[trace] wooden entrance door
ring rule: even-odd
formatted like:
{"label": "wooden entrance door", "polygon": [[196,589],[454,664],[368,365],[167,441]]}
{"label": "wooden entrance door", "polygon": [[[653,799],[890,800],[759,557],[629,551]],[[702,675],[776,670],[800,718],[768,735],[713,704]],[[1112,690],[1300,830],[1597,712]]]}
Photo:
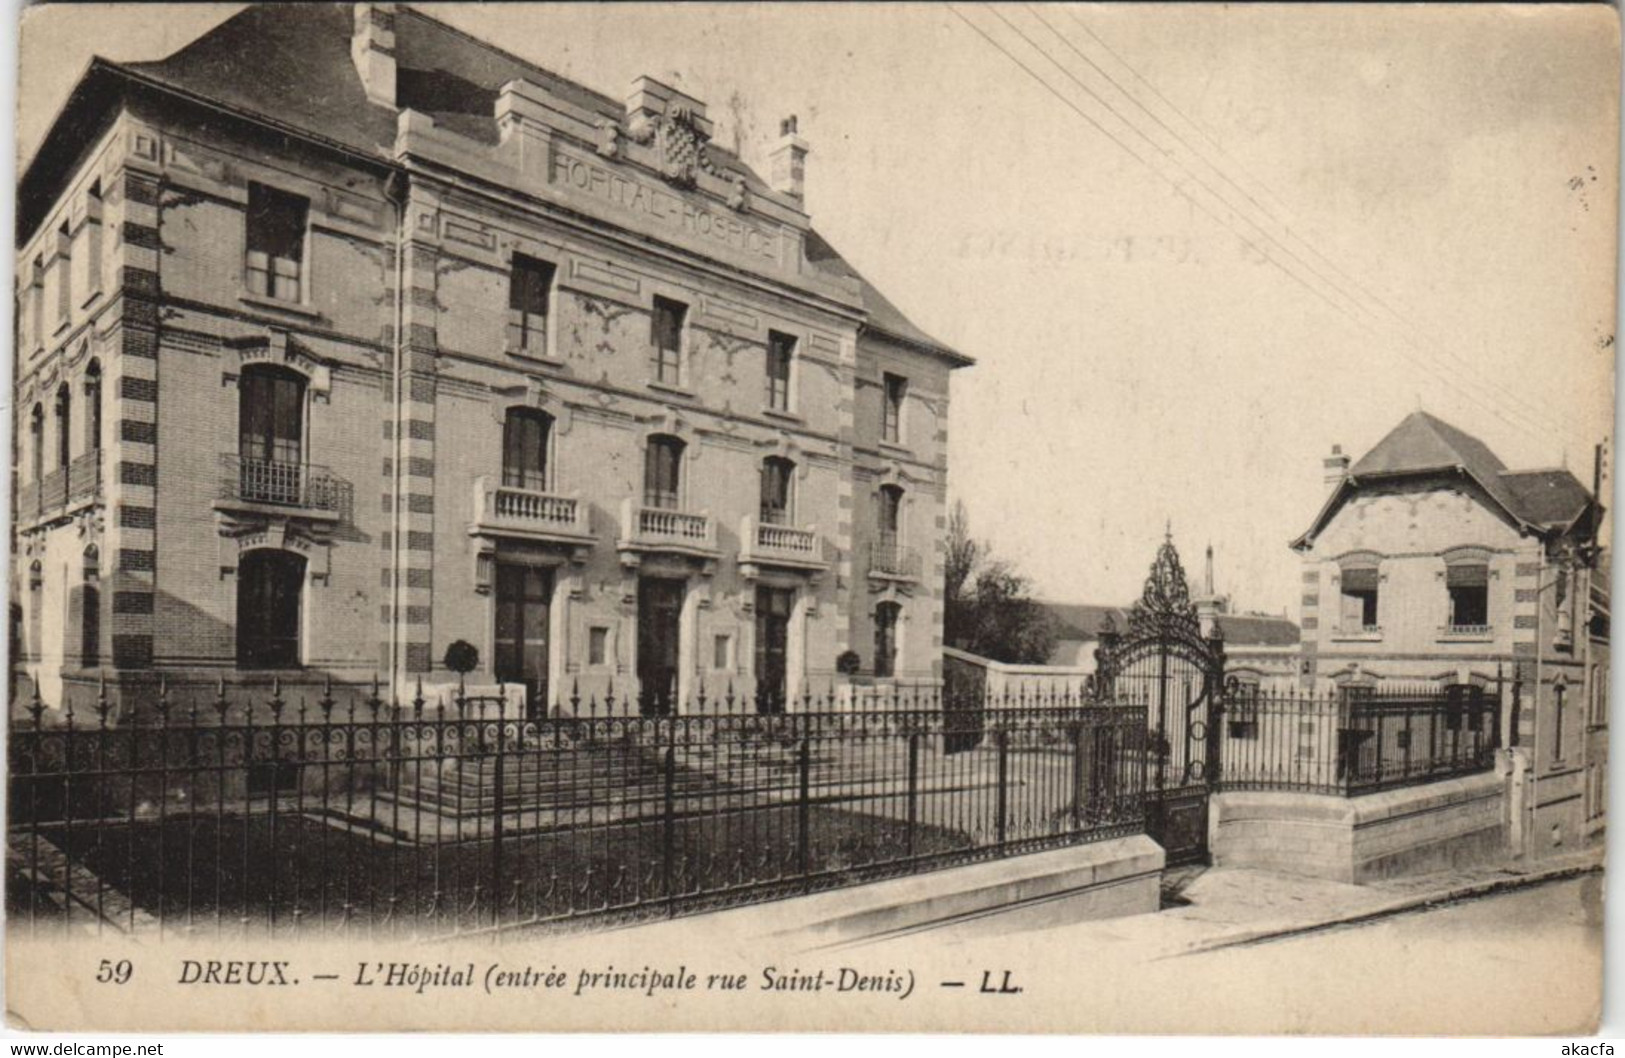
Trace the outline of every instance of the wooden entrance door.
{"label": "wooden entrance door", "polygon": [[787,695],[787,653],[790,616],[793,610],[794,592],[790,589],[760,586],[756,590],[756,652],[757,708],[760,713],[784,712]]}
{"label": "wooden entrance door", "polygon": [[670,715],[675,712],[678,684],[681,612],[686,585],[683,580],[651,577],[639,580],[637,666],[640,689],[640,711],[645,715]]}
{"label": "wooden entrance door", "polygon": [[495,676],[502,683],[522,683],[527,689],[528,714],[534,717],[544,716],[548,703],[548,653],[553,576],[550,569],[515,564],[499,563],[496,568]]}

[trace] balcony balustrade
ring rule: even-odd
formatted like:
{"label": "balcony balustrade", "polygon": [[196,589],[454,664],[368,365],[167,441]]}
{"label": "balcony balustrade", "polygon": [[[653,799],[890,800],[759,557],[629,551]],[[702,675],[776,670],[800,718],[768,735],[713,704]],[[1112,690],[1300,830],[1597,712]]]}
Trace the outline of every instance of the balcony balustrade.
{"label": "balcony balustrade", "polygon": [[235,453],[222,453],[221,458],[222,475],[219,499],[228,502],[298,508],[309,511],[339,513],[342,485],[325,466],[245,458]]}
{"label": "balcony balustrade", "polygon": [[475,480],[473,488],[473,522],[469,531],[474,534],[515,536],[542,541],[577,543],[591,540],[591,532],[588,506],[576,497],[499,484],[493,478],[482,476]]}
{"label": "balcony balustrade", "polygon": [[692,512],[641,503],[628,496],[622,503],[618,547],[624,553],[663,551],[694,555],[708,558],[715,557],[718,551],[715,519],[707,512]]}
{"label": "balcony balustrade", "polygon": [[825,570],[828,564],[823,559],[816,528],[812,526],[803,527],[784,523],[764,521],[753,515],[745,515],[740,522],[740,563],[746,567],[765,565],[812,570]]}

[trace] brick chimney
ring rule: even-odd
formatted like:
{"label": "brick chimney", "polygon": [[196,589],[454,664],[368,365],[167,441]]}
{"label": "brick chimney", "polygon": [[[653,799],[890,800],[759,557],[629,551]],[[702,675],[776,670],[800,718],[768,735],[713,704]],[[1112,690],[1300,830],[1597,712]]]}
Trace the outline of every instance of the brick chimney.
{"label": "brick chimney", "polygon": [[395,25],[396,5],[392,3],[355,3],[354,8],[354,26],[351,44],[352,59],[369,100],[373,103],[393,107],[397,105],[396,90]]}
{"label": "brick chimney", "polygon": [[1350,459],[1342,450],[1341,445],[1334,445],[1331,454],[1323,460],[1324,472],[1324,479],[1327,495],[1331,494],[1346,479],[1350,465]]}
{"label": "brick chimney", "polygon": [[769,184],[772,189],[800,200],[804,199],[805,173],[805,159],[810,150],[807,142],[799,136],[796,116],[792,115],[780,122],[780,139],[769,155]]}

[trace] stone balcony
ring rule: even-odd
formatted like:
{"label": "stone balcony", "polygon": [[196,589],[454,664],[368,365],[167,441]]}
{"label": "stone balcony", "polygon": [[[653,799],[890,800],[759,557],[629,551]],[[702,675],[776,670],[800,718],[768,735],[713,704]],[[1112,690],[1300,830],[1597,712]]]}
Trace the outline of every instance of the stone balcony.
{"label": "stone balcony", "polygon": [[707,512],[692,512],[648,505],[630,497],[622,501],[620,516],[620,531],[617,544],[623,563],[629,566],[637,566],[643,554],[662,553],[681,555],[709,561],[718,557],[716,520]]}
{"label": "stone balcony", "polygon": [[593,539],[588,505],[576,497],[499,484],[492,478],[481,476],[473,482],[472,518],[469,528],[470,535],[501,536],[538,542],[576,546],[590,544]]}
{"label": "stone balcony", "polygon": [[819,573],[828,569],[815,526],[801,526],[765,521],[755,515],[746,515],[741,518],[739,534],[740,546],[739,560],[742,576],[754,578],[763,566]]}

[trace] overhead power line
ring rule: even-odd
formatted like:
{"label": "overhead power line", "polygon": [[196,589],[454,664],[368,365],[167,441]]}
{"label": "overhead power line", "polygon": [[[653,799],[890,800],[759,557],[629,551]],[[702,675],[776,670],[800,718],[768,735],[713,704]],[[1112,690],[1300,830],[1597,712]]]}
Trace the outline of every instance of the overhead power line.
{"label": "overhead power line", "polygon": [[[1251,228],[1314,279],[1313,283],[1281,259],[1260,246],[1258,237],[1241,230],[1231,220],[1219,215],[1187,187],[1109,128],[953,4],[948,5],[952,13],[1066,107],[1142,165],[1151,170],[1194,207],[1237,237],[1241,243],[1368,335],[1386,342],[1388,336],[1379,332],[1372,322],[1355,314],[1374,315],[1356,299],[1316,270],[1256,221],[1244,213],[1169,151],[1072,73],[1059,60],[996,9],[987,9],[1008,29],[1132,133],[1182,171],[1186,178],[1222,206],[1232,217]],[[1544,440],[1553,432],[1567,432],[1561,426],[1529,412],[1512,408],[1494,397],[1485,398],[1461,386],[1462,381],[1443,371],[1438,365],[1398,348],[1391,350],[1434,377],[1466,401],[1512,427]],[[1177,137],[1191,151],[1189,142]],[[1273,216],[1259,204],[1266,216]],[[1060,34],[1045,22],[1052,33]]]}
{"label": "overhead power line", "polygon": [[[1242,194],[1253,207],[1281,229],[1285,237],[1296,242],[1309,254],[1391,318],[1396,325],[1412,332],[1429,349],[1423,350],[1407,335],[1398,335],[1418,351],[1443,356],[1470,373],[1477,368],[1463,356],[1430,340],[1417,324],[1294,231],[1290,220],[1278,216],[1276,211],[1265,205],[1226,170],[1165,122],[1098,63],[1083,52],[1030,4],[1022,5],[1075,54],[1108,81],[1126,99],[1143,112],[1223,180]],[[1062,8],[1074,24],[1096,41],[1121,67],[1153,93],[1174,114],[1210,144],[1219,154],[1280,206],[1281,212],[1291,213],[1271,187],[1247,169],[1119,55],[1072,11]],[[1479,380],[1511,405],[1545,423],[1554,432],[1564,432],[1568,424],[1548,407],[1529,400],[1511,388],[1487,379]]]}

